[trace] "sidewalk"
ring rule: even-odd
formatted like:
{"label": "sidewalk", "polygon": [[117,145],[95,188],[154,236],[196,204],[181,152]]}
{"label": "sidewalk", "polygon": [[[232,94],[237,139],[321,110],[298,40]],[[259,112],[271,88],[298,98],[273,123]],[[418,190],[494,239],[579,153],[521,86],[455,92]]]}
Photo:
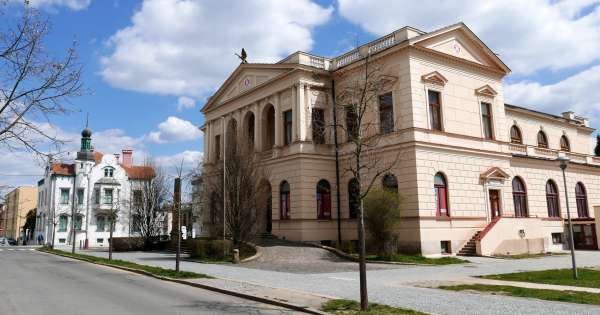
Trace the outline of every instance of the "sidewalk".
{"label": "sidewalk", "polygon": [[[465,265],[433,266],[414,266],[396,269],[368,271],[368,284],[370,301],[435,314],[456,314],[465,315],[496,314],[500,315],[513,314],[533,315],[546,314],[570,315],[575,314],[600,314],[600,310],[597,306],[583,305],[501,296],[439,290],[414,286],[429,281],[465,281],[476,275],[561,268],[569,268],[569,257],[562,256],[522,260],[513,260],[482,258],[469,258],[473,263]],[[235,279],[235,282],[223,282],[223,286],[241,282],[243,286],[248,285],[249,290],[271,290],[276,294],[281,289],[291,292],[299,292],[309,297],[338,297],[358,300],[359,296],[358,272],[339,272],[312,274],[299,274],[246,268],[242,265],[203,264],[183,261],[181,265],[182,270],[207,274],[222,279]],[[159,253],[130,252],[114,254],[114,258],[167,268],[174,268],[173,255]],[[600,252],[580,252],[578,258],[582,266],[600,266]],[[87,252],[87,254],[105,256],[105,252]]]}

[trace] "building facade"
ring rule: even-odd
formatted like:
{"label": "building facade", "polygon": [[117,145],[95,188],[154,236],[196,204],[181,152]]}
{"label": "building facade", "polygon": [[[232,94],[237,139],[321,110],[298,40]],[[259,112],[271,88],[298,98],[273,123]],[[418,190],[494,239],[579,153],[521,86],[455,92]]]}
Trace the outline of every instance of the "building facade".
{"label": "building facade", "polygon": [[19,241],[29,237],[34,232],[23,230],[26,222],[27,216],[36,211],[37,197],[37,191],[35,187],[30,187],[24,186],[16,188],[7,194],[5,198],[5,206],[3,218],[4,220],[4,235],[8,238],[12,238]]}
{"label": "building facade", "polygon": [[[564,248],[567,239],[564,235],[567,205],[575,223],[575,248],[598,249],[598,232],[594,220],[594,207],[600,205],[600,158],[593,156],[593,130],[586,119],[568,111],[558,116],[504,103],[502,79],[511,71],[468,27],[460,23],[427,33],[408,26],[332,59],[298,52],[274,64],[242,63],[208,101],[202,110],[205,116],[204,147],[207,175],[216,163],[221,163],[228,146],[249,142],[257,154],[266,175],[262,182],[271,193],[258,216],[259,228],[283,238],[311,242],[343,240],[356,240],[356,199],[353,179],[347,171],[352,147],[345,133],[327,131],[322,127],[349,123],[351,112],[340,110],[337,102],[349,85],[364,75],[366,67],[379,69],[378,79],[385,81],[367,114],[375,127],[369,136],[378,138],[379,159],[393,166],[376,181],[376,185],[394,189],[402,196],[399,249],[429,255],[468,253],[484,255],[550,251]],[[566,191],[557,157],[567,157],[571,161],[566,171]],[[203,217],[204,225],[209,225],[216,210],[209,206]],[[365,178],[374,177],[374,172],[364,174]],[[340,166],[336,175],[336,159]]]}
{"label": "building facade", "polygon": [[[141,203],[143,184],[154,179],[155,173],[151,166],[133,166],[133,150],[123,150],[121,154],[105,155],[92,149],[91,140],[92,132],[86,128],[82,133],[81,148],[74,162],[70,164],[50,162],[46,169],[44,178],[38,182],[37,193],[39,197],[36,236],[41,234],[46,244],[63,245],[71,245],[74,241],[76,246],[85,247],[99,247],[108,246],[111,222],[111,217],[116,216],[113,233],[113,237],[125,237],[138,235],[139,228],[137,222],[139,215],[136,211]],[[75,239],[73,239],[73,227],[75,231]],[[167,219],[158,217],[161,222]]]}

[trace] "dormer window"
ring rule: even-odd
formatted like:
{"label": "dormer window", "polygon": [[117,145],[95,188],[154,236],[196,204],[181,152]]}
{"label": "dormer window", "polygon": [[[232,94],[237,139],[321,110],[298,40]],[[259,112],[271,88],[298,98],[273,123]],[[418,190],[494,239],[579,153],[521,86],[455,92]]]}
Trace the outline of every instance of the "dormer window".
{"label": "dormer window", "polygon": [[113,177],[114,169],[111,167],[106,167],[108,168],[104,168],[104,177],[111,177],[111,178]]}

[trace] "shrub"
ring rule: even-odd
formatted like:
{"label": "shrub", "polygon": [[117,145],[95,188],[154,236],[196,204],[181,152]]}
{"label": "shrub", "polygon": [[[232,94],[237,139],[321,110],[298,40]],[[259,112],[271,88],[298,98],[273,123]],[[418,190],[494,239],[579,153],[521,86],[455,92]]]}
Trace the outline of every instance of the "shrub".
{"label": "shrub", "polygon": [[138,251],[144,249],[144,240],[139,237],[112,237],[113,247],[113,251],[117,252],[132,251]]}
{"label": "shrub", "polygon": [[367,231],[369,244],[378,255],[390,255],[397,252],[397,227],[401,219],[400,214],[400,198],[397,193],[389,190],[381,189],[373,189],[364,200],[365,227]]}
{"label": "shrub", "polygon": [[227,240],[211,240],[196,239],[188,241],[188,246],[190,253],[190,258],[196,258],[205,260],[209,260],[222,261],[230,258],[232,252],[233,246],[231,241]]}

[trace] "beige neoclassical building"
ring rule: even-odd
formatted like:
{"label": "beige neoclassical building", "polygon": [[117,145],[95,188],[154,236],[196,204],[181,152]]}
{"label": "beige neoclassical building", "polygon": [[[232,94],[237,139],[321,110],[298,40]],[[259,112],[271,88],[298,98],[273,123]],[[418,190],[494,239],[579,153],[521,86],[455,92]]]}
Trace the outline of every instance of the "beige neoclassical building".
{"label": "beige neoclassical building", "polygon": [[[343,89],[344,82],[361,73],[367,59],[379,69],[388,82],[374,102],[371,117],[378,126],[375,130],[383,160],[399,157],[398,162],[376,183],[396,189],[402,197],[399,245],[402,250],[430,255],[463,253],[484,255],[552,251],[566,248],[565,224],[568,194],[570,211],[575,223],[575,247],[583,249],[598,249],[598,233],[594,210],[600,203],[600,158],[593,156],[593,130],[586,119],[568,111],[570,104],[564,104],[565,112],[558,116],[504,103],[502,79],[511,71],[468,27],[461,23],[427,33],[408,26],[332,59],[298,51],[275,64],[241,63],[201,110],[205,114],[204,135],[205,164],[208,170],[221,161],[232,136],[239,142],[251,143],[268,175],[263,181],[272,193],[257,221],[257,229],[286,239],[315,242],[343,240],[356,240],[356,205],[351,175],[347,171],[349,143],[345,133],[337,133],[339,170],[336,174],[336,143],[333,132],[324,131],[324,126],[332,125],[334,117],[334,91]],[[566,192],[557,158],[563,156],[571,159],[566,174]],[[216,210],[209,207],[203,217],[203,224],[209,226]],[[348,122],[348,112],[336,110],[337,123]]]}

